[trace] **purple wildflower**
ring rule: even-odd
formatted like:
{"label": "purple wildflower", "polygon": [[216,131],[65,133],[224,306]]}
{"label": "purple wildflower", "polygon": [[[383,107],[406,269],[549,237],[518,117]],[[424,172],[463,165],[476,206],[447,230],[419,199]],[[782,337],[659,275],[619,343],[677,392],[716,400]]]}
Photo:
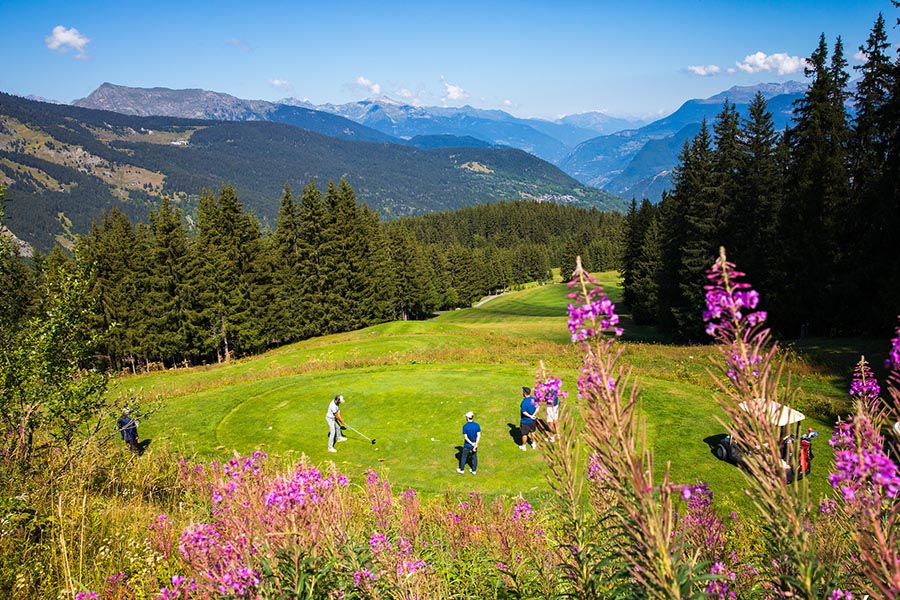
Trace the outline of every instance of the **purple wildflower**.
{"label": "purple wildflower", "polygon": [[737,595],[729,589],[729,581],[733,582],[736,578],[736,574],[728,570],[722,562],[715,562],[712,567],[710,573],[722,578],[709,581],[706,587],[705,592],[712,598],[719,600],[729,600],[736,599]]}
{"label": "purple wildflower", "polygon": [[751,288],[750,283],[736,281],[746,274],[735,270],[735,264],[718,259],[707,272],[707,277],[713,284],[704,286],[706,290],[706,309],[703,313],[703,319],[707,323],[706,332],[712,336],[718,336],[733,328],[736,323],[742,323],[752,328],[765,322],[768,313],[755,310],[759,302],[759,294]]}
{"label": "purple wildflower", "polygon": [[534,512],[530,504],[525,500],[521,498],[518,498],[514,506],[511,518],[512,521],[519,522],[527,519],[534,515]]}
{"label": "purple wildflower", "polygon": [[568,392],[562,391],[561,388],[562,383],[560,379],[556,377],[549,377],[544,380],[536,382],[533,389],[536,400],[546,403],[549,407],[558,404],[558,400],[568,397]]}
{"label": "purple wildflower", "polygon": [[850,591],[844,591],[840,589],[836,589],[828,596],[828,600],[853,600],[854,596]]}
{"label": "purple wildflower", "polygon": [[853,397],[860,400],[873,401],[878,399],[880,395],[880,387],[866,361],[863,357],[854,369],[854,376],[850,387],[849,394]]}
{"label": "purple wildflower", "polygon": [[867,497],[870,491],[878,497],[896,498],[900,492],[900,476],[897,465],[884,451],[883,438],[866,416],[859,416],[846,422],[839,422],[835,428],[830,444],[835,450],[835,472],[828,477],[833,488],[839,489],[845,502],[849,504],[868,503]]}
{"label": "purple wildflower", "polygon": [[83,592],[80,592],[75,595],[75,600],[95,600],[99,598],[99,594],[93,591],[87,591]]}
{"label": "purple wildflower", "polygon": [[893,371],[900,371],[900,327],[895,328],[895,336],[891,341],[891,349],[888,358],[885,362],[885,367]]}
{"label": "purple wildflower", "polygon": [[378,532],[374,532],[370,538],[370,549],[374,554],[378,554],[384,550],[390,548],[390,544],[385,534]]}
{"label": "purple wildflower", "polygon": [[[619,318],[615,311],[615,306],[606,295],[597,281],[589,274],[585,272],[586,284],[582,287],[582,291],[572,293],[568,296],[583,302],[583,304],[576,306],[572,304],[568,305],[569,320],[568,327],[572,334],[572,342],[580,342],[607,332],[613,333],[616,337],[622,335],[624,329],[617,327]],[[581,285],[581,280],[577,277],[568,284],[570,288]]]}

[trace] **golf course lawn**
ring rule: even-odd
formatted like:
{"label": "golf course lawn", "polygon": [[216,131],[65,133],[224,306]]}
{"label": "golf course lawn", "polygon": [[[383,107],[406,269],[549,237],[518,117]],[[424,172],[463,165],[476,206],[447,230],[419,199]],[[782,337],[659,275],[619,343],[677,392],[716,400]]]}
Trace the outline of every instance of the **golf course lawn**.
{"label": "golf course lawn", "polygon": [[[567,287],[559,284],[532,287],[495,298],[479,307],[449,312],[429,321],[387,323],[358,331],[303,341],[253,358],[225,364],[126,377],[117,382],[119,391],[160,398],[160,407],[140,423],[141,438],[149,441],[148,451],[172,449],[194,461],[218,460],[260,449],[289,462],[304,456],[324,467],[330,460],[353,480],[370,467],[387,474],[397,492],[411,487],[424,494],[462,494],[475,489],[489,496],[522,494],[539,501],[548,491],[542,454],[529,448],[525,453],[514,443],[513,429],[517,428],[522,386],[532,386],[541,361],[562,380],[570,404],[578,404],[576,385],[580,360],[566,330]],[[714,396],[716,388],[707,372],[716,354],[712,347],[685,347],[646,342],[646,330],[629,341],[627,316],[622,361],[633,366],[658,475],[669,462],[673,482],[708,482],[720,506],[745,506],[744,477],[735,466],[716,460],[705,440],[725,432]],[[813,447],[817,457],[808,483],[814,498],[829,492],[827,477],[832,456],[828,443],[831,425],[809,418],[802,424],[822,432]],[[456,473],[464,414],[471,409],[482,429],[477,476]],[[336,393],[346,397],[340,413],[357,432],[345,430],[348,441],[337,444],[337,454],[327,453],[326,406]],[[844,393],[838,377],[806,372],[792,381],[792,386],[838,399]],[[607,273],[603,279],[613,301],[620,295],[615,274]]]}

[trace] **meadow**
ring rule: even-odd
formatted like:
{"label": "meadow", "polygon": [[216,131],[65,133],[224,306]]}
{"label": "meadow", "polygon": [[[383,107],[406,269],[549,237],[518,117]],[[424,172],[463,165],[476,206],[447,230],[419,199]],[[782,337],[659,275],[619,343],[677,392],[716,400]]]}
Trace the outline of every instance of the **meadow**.
{"label": "meadow", "polygon": [[[462,494],[475,490],[489,497],[521,495],[538,504],[548,492],[544,462],[539,451],[520,451],[515,441],[522,386],[533,387],[540,362],[562,378],[569,402],[576,402],[579,358],[566,327],[568,289],[562,284],[532,286],[488,300],[477,307],[447,312],[429,321],[390,322],[358,331],[307,340],[249,359],[221,365],[127,377],[119,382],[120,389],[162,399],[157,409],[141,422],[140,432],[148,453],[162,447],[196,460],[222,459],[259,450],[294,461],[304,455],[315,465],[331,461],[352,479],[372,468],[387,476],[397,489],[413,488],[422,494]],[[669,462],[673,482],[708,484],[721,508],[746,505],[743,476],[735,466],[715,459],[709,444],[725,431],[714,395],[717,389],[708,371],[717,357],[710,346],[679,346],[666,343],[650,330],[635,326],[624,316],[623,362],[632,366],[640,391],[640,407],[659,469]],[[826,477],[833,456],[827,443],[834,407],[845,405],[853,360],[828,363],[844,372],[822,370],[795,352],[788,355],[798,407],[808,413],[802,427],[812,427],[824,434],[814,445],[816,460],[808,481],[814,498],[831,493]],[[472,410],[482,429],[478,476],[456,474],[464,412]],[[350,425],[377,442],[373,444],[352,430],[345,431],[348,441],[337,445],[338,454],[328,454],[325,408],[336,393],[346,397],[341,413]],[[622,294],[616,272],[599,276],[613,302]]]}

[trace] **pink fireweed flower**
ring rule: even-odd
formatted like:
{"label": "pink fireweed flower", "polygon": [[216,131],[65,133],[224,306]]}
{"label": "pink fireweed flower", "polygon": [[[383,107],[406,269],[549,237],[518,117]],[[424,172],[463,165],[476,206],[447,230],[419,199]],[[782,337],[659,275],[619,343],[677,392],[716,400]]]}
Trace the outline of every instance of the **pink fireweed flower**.
{"label": "pink fireweed flower", "polygon": [[540,402],[543,402],[549,406],[557,404],[558,400],[565,399],[569,393],[561,390],[562,381],[557,377],[549,377],[541,381],[537,381],[534,386],[533,390],[535,398]]}
{"label": "pink fireweed flower", "polygon": [[208,555],[211,549],[218,547],[221,540],[221,536],[214,525],[201,523],[190,525],[181,533],[180,539],[179,550],[186,559],[190,559],[194,557],[202,557]]}
{"label": "pink fireweed flower", "polygon": [[367,569],[363,568],[363,569],[354,572],[354,586],[358,588],[369,581],[378,581],[378,575]]}
{"label": "pink fireweed flower", "polygon": [[370,549],[374,554],[378,554],[384,550],[389,549],[391,545],[384,533],[374,532],[370,538]]}
{"label": "pink fireweed flower", "polygon": [[93,591],[88,591],[84,592],[80,592],[75,595],[75,600],[95,600],[99,598],[99,594]]}
{"label": "pink fireweed flower", "polygon": [[885,368],[896,372],[900,372],[900,325],[895,330],[895,336],[891,341],[891,348],[889,352],[889,355],[885,362]]}
{"label": "pink fireweed flower", "polygon": [[707,324],[706,331],[708,335],[717,336],[722,328],[732,328],[735,323],[743,323],[752,328],[765,322],[768,314],[764,311],[756,311],[759,301],[759,295],[748,283],[739,281],[745,274],[736,270],[734,264],[726,261],[717,260],[707,272],[707,277],[713,284],[704,286],[706,290],[706,309],[703,313],[703,319]]}
{"label": "pink fireweed flower", "polygon": [[849,591],[845,591],[840,589],[836,589],[828,596],[828,600],[853,600],[854,598],[853,594]]}
{"label": "pink fireweed flower", "polygon": [[[624,329],[617,327],[619,318],[615,311],[615,306],[603,292],[602,287],[592,275],[581,269],[581,271],[576,270],[575,277],[567,284],[571,288],[582,287],[568,296],[582,303],[578,305],[568,304],[568,310],[569,316],[568,327],[571,333],[572,342],[580,342],[607,332],[621,337]],[[585,281],[582,285],[581,274],[584,274]]]}
{"label": "pink fireweed flower", "polygon": [[848,394],[857,399],[871,401],[877,400],[880,396],[880,387],[877,381],[868,365],[864,358],[855,366],[854,375]]}
{"label": "pink fireweed flower", "polygon": [[522,498],[518,498],[514,506],[512,515],[510,517],[512,521],[518,522],[526,520],[533,516],[534,512],[530,504]]}
{"label": "pink fireweed flower", "polygon": [[712,567],[710,573],[726,579],[721,579],[711,580],[707,585],[705,591],[711,598],[718,600],[732,600],[737,598],[737,595],[729,589],[729,580],[733,582],[736,578],[736,573],[729,571],[722,562],[715,562]]}
{"label": "pink fireweed flower", "polygon": [[870,494],[875,494],[873,500],[878,501],[883,498],[896,498],[900,492],[900,478],[898,467],[884,451],[884,440],[868,418],[859,416],[846,422],[840,422],[836,425],[830,444],[835,450],[835,471],[828,477],[832,487],[840,491],[845,502],[849,504],[868,504]]}

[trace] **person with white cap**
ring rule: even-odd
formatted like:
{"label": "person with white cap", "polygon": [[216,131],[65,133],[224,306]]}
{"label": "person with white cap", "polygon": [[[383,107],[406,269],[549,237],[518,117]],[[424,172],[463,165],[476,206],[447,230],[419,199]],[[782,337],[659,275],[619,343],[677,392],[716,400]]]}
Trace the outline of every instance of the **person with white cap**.
{"label": "person with white cap", "polygon": [[346,426],[345,422],[340,414],[339,406],[344,402],[343,395],[336,395],[334,399],[329,404],[326,415],[326,420],[329,427],[329,432],[328,451],[333,453],[337,451],[334,447],[335,441],[340,442],[346,441],[347,438],[341,434],[340,426]]}
{"label": "person with white cap", "polygon": [[478,461],[477,454],[477,450],[481,435],[481,429],[478,423],[474,422],[474,413],[470,411],[464,414],[466,421],[462,428],[462,432],[464,437],[464,444],[460,456],[460,461],[457,473],[462,474],[470,456],[471,456],[471,464],[470,471],[472,475],[476,474]]}

